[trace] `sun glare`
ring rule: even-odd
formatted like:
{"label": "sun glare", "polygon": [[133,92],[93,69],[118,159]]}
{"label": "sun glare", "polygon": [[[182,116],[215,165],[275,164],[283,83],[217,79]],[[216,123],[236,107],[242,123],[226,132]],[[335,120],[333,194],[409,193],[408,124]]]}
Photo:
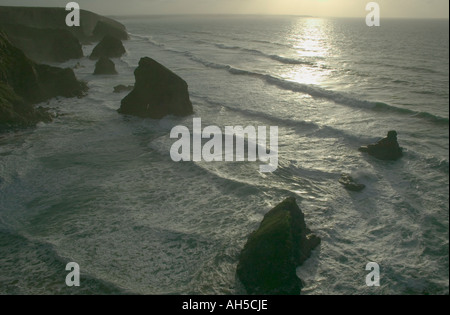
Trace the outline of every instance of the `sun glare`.
{"label": "sun glare", "polygon": [[322,62],[330,53],[330,48],[329,31],[330,25],[326,20],[319,18],[299,18],[296,25],[294,25],[291,32],[287,36],[286,40],[291,43],[296,52],[296,59],[305,61],[306,63],[289,68],[285,73],[284,78],[303,84],[318,84],[324,81],[329,72],[321,68]]}

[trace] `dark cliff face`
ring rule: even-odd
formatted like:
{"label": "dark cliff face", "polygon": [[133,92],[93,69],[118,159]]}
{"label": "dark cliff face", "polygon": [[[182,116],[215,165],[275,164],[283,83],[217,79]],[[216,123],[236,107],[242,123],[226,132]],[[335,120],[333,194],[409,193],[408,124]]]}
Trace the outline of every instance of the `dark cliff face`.
{"label": "dark cliff face", "polygon": [[64,62],[71,59],[78,59],[83,57],[82,47],[79,41],[70,31],[63,29],[46,29],[34,28],[21,25],[11,24],[5,24],[0,21],[0,28],[7,33],[10,40],[14,45],[25,53],[31,60],[38,62]]}
{"label": "dark cliff face", "polygon": [[44,65],[40,65],[35,63],[25,56],[23,52],[12,44],[5,33],[0,32],[0,123],[10,126],[18,125],[23,126],[28,126],[33,125],[40,121],[47,121],[52,119],[42,108],[37,109],[32,105],[49,99],[58,96],[71,97],[78,96],[82,96],[87,89],[86,84],[77,80],[72,69],[65,69]]}
{"label": "dark cliff face", "polygon": [[70,32],[82,43],[86,43],[100,39],[107,34],[112,35],[120,39],[128,39],[128,34],[124,26],[120,23],[109,18],[98,15],[89,11],[80,10],[80,27],[68,27],[65,22],[68,12],[63,8],[50,8],[28,7],[12,7],[0,6],[0,24],[21,25],[32,28],[43,29],[63,29]]}
{"label": "dark cliff face", "polygon": [[193,113],[193,108],[189,96],[187,83],[181,78],[173,72],[151,58],[145,57],[140,60],[139,66],[135,71],[136,82],[133,91],[128,94],[122,101],[119,113],[157,119],[163,118],[168,115],[187,116]]}
{"label": "dark cliff face", "polygon": [[241,254],[237,268],[237,275],[249,294],[255,294],[270,295],[274,294],[291,295],[300,295],[302,285],[300,280],[296,275],[296,267],[302,264],[310,255],[312,250],[320,243],[320,239],[312,234],[305,224],[304,217],[294,198],[288,198],[267,213],[258,229],[251,234]]}

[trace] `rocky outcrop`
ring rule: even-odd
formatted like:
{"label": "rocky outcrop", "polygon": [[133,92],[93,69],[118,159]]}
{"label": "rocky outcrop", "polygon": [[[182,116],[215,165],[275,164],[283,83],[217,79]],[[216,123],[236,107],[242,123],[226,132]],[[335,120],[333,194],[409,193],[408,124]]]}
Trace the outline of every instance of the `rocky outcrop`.
{"label": "rocky outcrop", "polygon": [[97,45],[93,50],[89,58],[93,60],[103,57],[110,58],[118,58],[127,52],[126,51],[121,41],[121,40],[107,34]]}
{"label": "rocky outcrop", "polygon": [[93,31],[93,37],[98,40],[100,40],[106,36],[111,36],[121,40],[125,40],[128,39],[128,35],[123,29],[111,24],[111,23],[105,21],[99,20],[96,25]]}
{"label": "rocky outcrop", "polygon": [[10,42],[5,33],[0,32],[0,81],[1,85],[0,94],[0,112],[1,114],[0,121],[8,126],[19,125],[33,125],[39,121],[48,121],[51,117],[41,108],[35,109],[32,105],[49,99],[58,96],[71,97],[78,96],[82,96],[87,89],[86,84],[77,80],[72,69],[65,69],[44,65],[37,64],[26,57],[24,53]]}
{"label": "rocky outcrop", "polygon": [[136,82],[133,90],[122,100],[120,109],[117,112],[124,114],[159,119],[167,115],[186,116],[193,113],[193,108],[189,96],[187,83],[177,75],[151,58],[145,57],[140,60],[138,68],[135,71]]}
{"label": "rocky outcrop", "polygon": [[403,156],[403,149],[399,145],[397,139],[397,132],[393,130],[389,131],[387,136],[376,143],[361,147],[359,149],[360,152],[365,152],[374,157],[381,160],[397,160]]}
{"label": "rocky outcrop", "polygon": [[16,47],[20,49],[31,59],[37,62],[64,62],[68,60],[82,58],[83,56],[82,46],[76,37],[70,32],[64,29],[46,29],[36,28],[19,25],[7,24],[2,24],[0,21],[0,29],[3,29],[7,33],[10,40]]}
{"label": "rocky outcrop", "polygon": [[114,93],[120,93],[133,90],[134,86],[132,85],[130,85],[126,86],[121,84],[114,87]]}
{"label": "rocky outcrop", "polygon": [[341,178],[339,179],[339,183],[340,183],[347,189],[351,191],[355,191],[358,192],[363,190],[366,186],[363,184],[357,183],[354,179],[353,177],[348,174],[342,174]]}
{"label": "rocky outcrop", "polygon": [[288,198],[267,213],[258,229],[252,233],[240,255],[237,271],[237,275],[249,294],[266,295],[280,294],[285,295],[300,295],[302,284],[296,273],[296,267],[301,265],[310,255],[311,251],[320,243],[320,238],[316,237],[306,226],[303,214],[296,202],[295,198]]}
{"label": "rocky outcrop", "polygon": [[116,71],[114,62],[109,59],[105,57],[101,57],[97,62],[95,68],[94,75],[112,75],[117,74],[117,71]]}
{"label": "rocky outcrop", "polygon": [[68,68],[61,68],[40,64],[35,66],[38,75],[39,85],[43,97],[42,101],[58,96],[70,98],[71,97],[82,97],[87,89],[85,82],[78,81],[72,69]]}
{"label": "rocky outcrop", "polygon": [[80,20],[82,21],[80,27],[68,27],[65,22],[68,11],[63,7],[59,8],[39,7],[14,7],[0,6],[0,20],[2,24],[21,25],[33,28],[44,29],[63,29],[70,32],[82,43],[87,43],[98,40],[98,34],[108,35],[112,35],[120,39],[128,39],[128,34],[124,26],[120,23],[110,18],[104,17],[89,11],[83,10],[80,11]]}

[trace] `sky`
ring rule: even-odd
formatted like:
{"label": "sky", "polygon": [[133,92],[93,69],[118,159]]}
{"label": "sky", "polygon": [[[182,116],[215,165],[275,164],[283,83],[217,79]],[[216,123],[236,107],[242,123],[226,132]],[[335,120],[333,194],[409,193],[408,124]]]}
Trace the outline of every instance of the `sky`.
{"label": "sky", "polygon": [[[167,14],[268,14],[309,15],[323,17],[365,17],[368,13],[365,9],[370,0],[77,0],[78,5],[83,9],[106,15],[128,15],[135,14],[144,15]],[[396,17],[405,18],[449,18],[449,0],[377,0],[381,11],[381,17],[392,18]],[[27,6],[51,6],[64,7],[70,0],[0,0],[0,5]]]}

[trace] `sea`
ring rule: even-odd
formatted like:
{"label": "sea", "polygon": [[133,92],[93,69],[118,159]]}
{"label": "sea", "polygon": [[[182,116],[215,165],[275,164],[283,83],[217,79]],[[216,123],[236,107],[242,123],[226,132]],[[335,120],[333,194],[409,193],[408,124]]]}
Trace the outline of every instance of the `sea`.
{"label": "sea", "polygon": [[[87,82],[90,90],[84,98],[57,98],[39,105],[50,108],[56,116],[53,122],[0,135],[0,294],[66,294],[223,295],[246,294],[235,274],[239,255],[251,232],[257,229],[265,214],[287,197],[295,196],[309,227],[323,242],[297,271],[304,285],[301,295],[360,295],[449,294],[449,20],[382,19],[380,27],[368,27],[363,19],[322,18],[289,16],[122,16],[115,18],[126,26],[131,38],[123,43],[128,53],[114,60],[119,75],[93,76],[95,62],[88,58],[96,43],[84,46],[85,58],[54,65],[73,68],[78,78]],[[260,172],[261,161],[225,162],[187,161],[174,163],[169,151],[176,139],[170,138],[171,128],[182,125],[192,130],[193,118],[201,118],[202,126],[255,126],[278,126],[278,168],[272,173]],[[155,120],[120,115],[117,110],[127,93],[113,93],[113,86],[135,84],[134,72],[141,57],[150,57],[176,73],[188,83],[194,114],[183,118],[171,116]],[[405,155],[398,161],[381,161],[358,151],[358,147],[376,142],[390,130],[396,130]],[[338,181],[344,172],[367,187],[361,192],[348,191]],[[81,272],[80,286],[66,286],[66,278],[72,272],[65,267],[70,262],[77,263]],[[379,265],[379,283],[368,285],[373,270],[365,268],[371,261]]]}

